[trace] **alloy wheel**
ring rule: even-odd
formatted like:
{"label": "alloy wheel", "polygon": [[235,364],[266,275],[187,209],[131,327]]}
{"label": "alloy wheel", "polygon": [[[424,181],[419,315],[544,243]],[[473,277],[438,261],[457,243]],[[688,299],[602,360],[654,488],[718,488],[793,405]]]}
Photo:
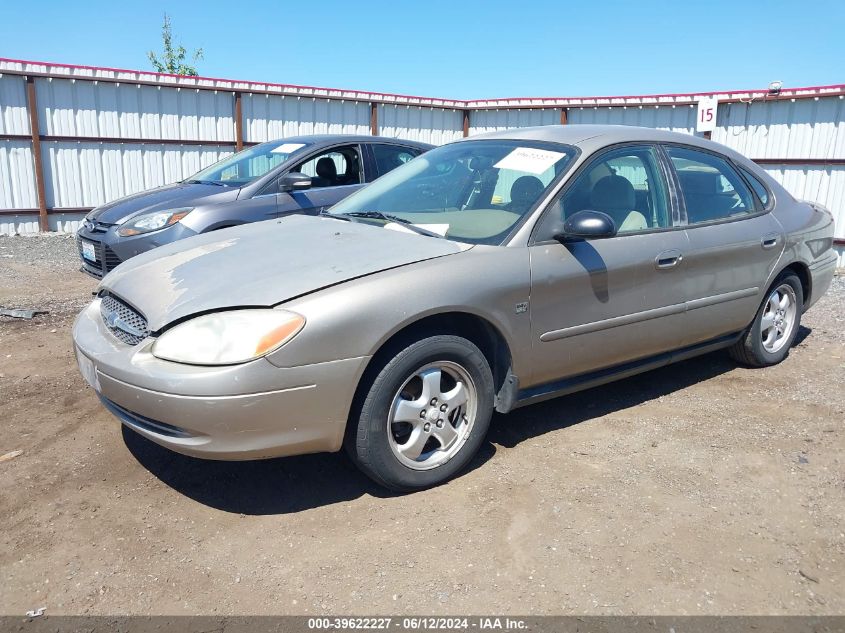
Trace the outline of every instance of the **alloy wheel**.
{"label": "alloy wheel", "polygon": [[790,341],[796,319],[797,309],[797,301],[794,289],[788,284],[780,284],[769,296],[761,320],[760,333],[764,349],[770,353],[775,353],[782,349],[784,345]]}
{"label": "alloy wheel", "polygon": [[474,383],[468,372],[458,364],[450,361],[441,361],[425,365],[408,377],[394,397],[387,424],[390,446],[396,458],[404,465],[415,470],[427,470],[438,467],[447,462],[458,453],[465,443],[474,424],[477,411],[477,391]]}

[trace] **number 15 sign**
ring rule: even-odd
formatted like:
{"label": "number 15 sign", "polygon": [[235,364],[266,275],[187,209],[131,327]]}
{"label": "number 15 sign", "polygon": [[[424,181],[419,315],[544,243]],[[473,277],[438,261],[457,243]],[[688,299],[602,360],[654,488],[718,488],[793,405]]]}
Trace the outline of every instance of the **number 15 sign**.
{"label": "number 15 sign", "polygon": [[697,120],[696,131],[700,132],[713,131],[716,126],[717,107],[718,103],[717,99],[710,97],[705,97],[698,100]]}

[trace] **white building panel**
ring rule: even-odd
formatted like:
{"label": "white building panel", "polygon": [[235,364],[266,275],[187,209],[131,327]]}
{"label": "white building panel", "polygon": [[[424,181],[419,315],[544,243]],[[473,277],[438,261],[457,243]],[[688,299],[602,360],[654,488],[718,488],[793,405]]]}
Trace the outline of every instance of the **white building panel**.
{"label": "white building panel", "polygon": [[560,109],[507,109],[485,110],[474,110],[470,112],[469,136],[482,133],[508,129],[560,124]]}
{"label": "white building panel", "polygon": [[26,141],[5,141],[0,144],[0,209],[29,209],[38,208],[38,204],[31,144]]}
{"label": "white building panel", "polygon": [[[39,218],[38,214],[10,215],[0,215],[0,235],[28,235],[40,233]],[[48,225],[50,231],[65,233],[75,233],[84,221],[85,213],[57,213],[48,215]]]}
{"label": "white building panel", "polygon": [[263,94],[245,95],[242,99],[242,107],[244,119],[244,137],[246,142],[261,142],[301,135],[320,134],[370,134],[370,105],[365,102],[331,100],[303,97],[287,97]]}
{"label": "white building panel", "polygon": [[12,75],[0,75],[0,134],[14,134],[19,135],[30,134],[29,117],[27,109],[26,92],[26,86],[24,77]]}
{"label": "white building panel", "polygon": [[185,179],[205,167],[232,153],[228,147],[137,144],[101,145],[94,143],[58,142],[44,142],[42,146],[45,169],[47,207],[54,208],[94,207],[124,196]]}
{"label": "white building panel", "polygon": [[634,105],[618,107],[572,107],[568,109],[567,120],[569,124],[590,124],[623,125],[646,127],[676,132],[693,134],[695,130],[695,122],[696,110],[693,105],[668,105],[664,106],[646,105],[638,106]]}
{"label": "white building panel", "polygon": [[398,138],[440,145],[456,140],[463,137],[463,112],[455,110],[411,106],[379,105],[377,113],[379,130],[379,135],[394,138]]}
{"label": "white building panel", "polygon": [[719,104],[717,118],[718,126],[712,135],[712,140],[724,144],[752,158],[785,158],[796,159],[807,158],[818,159],[845,158],[845,100],[842,96],[816,99],[785,100]]}
{"label": "white building panel", "polygon": [[39,217],[37,214],[11,215],[4,214],[0,216],[0,235],[33,234],[39,232]]}
{"label": "white building panel", "polygon": [[48,217],[48,223],[50,231],[54,231],[64,233],[75,233],[81,226],[84,220],[86,213],[51,213]]}
{"label": "white building panel", "polygon": [[234,93],[181,88],[58,79],[39,78],[35,81],[42,134],[60,136],[96,136],[112,138],[229,141],[234,141]]}
{"label": "white building panel", "polygon": [[765,170],[787,189],[791,194],[797,198],[820,203],[830,209],[834,216],[836,224],[835,235],[841,239],[845,239],[845,166],[824,166],[764,165]]}

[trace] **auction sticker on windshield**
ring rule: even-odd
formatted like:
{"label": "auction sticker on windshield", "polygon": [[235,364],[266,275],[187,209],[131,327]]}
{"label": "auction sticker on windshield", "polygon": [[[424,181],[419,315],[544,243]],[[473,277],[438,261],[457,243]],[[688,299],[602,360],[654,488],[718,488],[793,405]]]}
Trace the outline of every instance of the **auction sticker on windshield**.
{"label": "auction sticker on windshield", "polygon": [[290,154],[304,146],[304,144],[298,143],[285,143],[271,150],[272,153],[281,153]]}
{"label": "auction sticker on windshield", "polygon": [[[412,225],[437,234],[438,235],[445,237],[450,225],[448,224],[432,224],[414,223]],[[414,233],[416,232],[401,224],[394,222],[389,222],[384,225],[385,229],[410,233]]]}
{"label": "auction sticker on windshield", "polygon": [[536,174],[542,174],[558,161],[565,157],[564,153],[525,147],[518,147],[511,152],[494,165],[495,168],[502,169],[508,169]]}

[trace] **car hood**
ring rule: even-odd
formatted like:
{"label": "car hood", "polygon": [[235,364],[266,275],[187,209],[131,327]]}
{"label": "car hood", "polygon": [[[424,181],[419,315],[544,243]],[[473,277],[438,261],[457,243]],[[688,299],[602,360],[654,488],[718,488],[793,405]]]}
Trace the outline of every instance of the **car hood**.
{"label": "car hood", "polygon": [[198,313],[236,307],[269,307],[332,285],[388,269],[467,250],[472,246],[444,239],[390,230],[368,224],[321,217],[295,216],[249,224],[196,236],[154,249],[125,261],[102,280],[99,290],[110,292],[129,303],[144,315],[151,331],[157,331],[168,324]]}
{"label": "car hood", "polygon": [[128,196],[96,208],[87,216],[91,219],[106,224],[121,224],[137,213],[148,211],[158,211],[184,207],[192,207],[204,204],[233,201],[237,198],[240,188],[203,184],[175,183]]}

